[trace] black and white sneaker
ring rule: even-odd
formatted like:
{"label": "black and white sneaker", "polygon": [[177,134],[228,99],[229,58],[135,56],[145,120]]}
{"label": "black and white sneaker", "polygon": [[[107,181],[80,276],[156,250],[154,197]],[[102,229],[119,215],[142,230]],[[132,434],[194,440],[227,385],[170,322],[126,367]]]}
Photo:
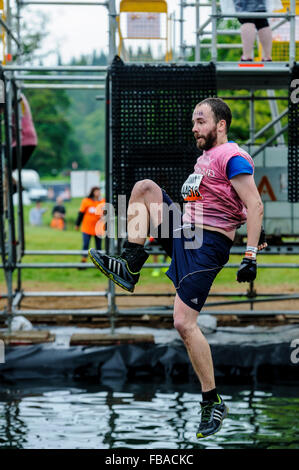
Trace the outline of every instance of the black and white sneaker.
{"label": "black and white sneaker", "polygon": [[[121,256],[115,256],[103,255],[95,249],[89,249],[89,256],[91,260],[99,270],[120,287],[130,292],[134,292],[135,285],[138,281],[140,276],[140,270],[149,255],[144,250],[142,245],[139,249],[131,249],[125,248]],[[138,268],[135,272],[132,270]],[[130,269],[129,264],[130,264],[132,269]]]}
{"label": "black and white sneaker", "polygon": [[223,420],[228,414],[228,409],[224,402],[222,398],[218,394],[218,402],[204,401],[200,403],[201,407],[201,421],[197,433],[197,438],[204,438],[208,436],[212,435],[218,432],[221,428]]}

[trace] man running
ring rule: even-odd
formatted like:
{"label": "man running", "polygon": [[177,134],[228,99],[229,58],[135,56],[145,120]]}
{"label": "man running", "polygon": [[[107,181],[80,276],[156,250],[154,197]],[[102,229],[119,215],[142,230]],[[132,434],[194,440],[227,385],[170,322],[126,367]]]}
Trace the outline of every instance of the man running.
{"label": "man running", "polygon": [[[182,187],[182,195],[185,201],[185,212],[183,216],[164,190],[151,180],[143,180],[136,183],[132,191],[128,208],[128,238],[120,257],[102,255],[92,248],[89,252],[91,260],[103,273],[117,284],[132,293],[140,275],[140,271],[148,256],[144,249],[144,244],[150,228],[154,236],[172,259],[167,275],[173,282],[177,292],[174,303],[174,324],[184,343],[194,370],[201,384],[202,395],[201,410],[201,419],[197,433],[199,439],[218,432],[227,413],[227,407],[216,390],[212,358],[209,344],[201,332],[197,324],[197,317],[205,302],[214,279],[228,260],[236,229],[247,221],[247,248],[237,274],[237,282],[248,282],[256,279],[256,252],[267,246],[262,228],[263,205],[253,178],[254,164],[250,155],[233,142],[229,142],[227,136],[232,118],[231,111],[225,102],[218,98],[208,98],[196,105],[193,114],[193,132],[198,149],[204,150],[194,166],[194,173],[190,175]],[[135,232],[134,221],[137,207],[144,207],[143,217],[139,218],[139,232]],[[164,236],[169,228],[169,237]]]}

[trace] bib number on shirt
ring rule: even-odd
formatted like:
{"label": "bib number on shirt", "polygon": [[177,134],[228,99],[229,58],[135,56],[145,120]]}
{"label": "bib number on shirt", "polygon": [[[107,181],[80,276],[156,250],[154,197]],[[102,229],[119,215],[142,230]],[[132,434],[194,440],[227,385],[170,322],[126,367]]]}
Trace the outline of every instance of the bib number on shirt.
{"label": "bib number on shirt", "polygon": [[189,176],[183,185],[181,189],[181,194],[184,200],[187,201],[191,201],[202,200],[203,198],[199,190],[199,187],[203,177],[203,175],[198,174],[194,174]]}

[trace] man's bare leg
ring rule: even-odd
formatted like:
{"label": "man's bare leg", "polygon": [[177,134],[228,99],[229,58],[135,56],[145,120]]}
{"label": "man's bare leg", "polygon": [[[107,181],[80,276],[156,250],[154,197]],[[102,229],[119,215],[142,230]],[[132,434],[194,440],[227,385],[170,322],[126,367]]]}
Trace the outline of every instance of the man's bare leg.
{"label": "man's bare leg", "polygon": [[[154,181],[147,179],[138,182],[134,185],[129,202],[128,211],[128,242],[144,245],[149,229],[150,217],[154,227],[157,227],[161,223],[162,219],[161,211],[159,211],[156,205],[163,202],[162,190]],[[133,227],[133,221],[136,216],[138,210],[139,211],[139,215],[138,219],[140,220],[138,230],[139,234]],[[144,211],[140,212],[143,206]]]}
{"label": "man's bare leg", "polygon": [[243,54],[242,56],[243,60],[252,60],[253,56],[253,51],[256,35],[256,28],[254,24],[252,23],[243,23],[240,28],[242,41],[243,49]]}
{"label": "man's bare leg", "polygon": [[272,58],[272,32],[271,28],[268,26],[259,30],[258,33],[259,38],[262,45],[263,51],[263,60],[271,60]]}
{"label": "man's bare leg", "polygon": [[175,298],[174,307],[174,325],[183,340],[194,370],[201,384],[202,392],[206,392],[215,389],[214,370],[210,347],[207,341],[197,324],[198,312],[185,304],[177,294]]}
{"label": "man's bare leg", "polygon": [[175,299],[174,308],[174,325],[183,340],[194,370],[201,384],[203,401],[200,403],[201,407],[201,417],[197,432],[196,434],[198,438],[203,438],[214,434],[219,431],[222,425],[223,419],[227,416],[228,410],[222,398],[217,394],[215,384],[213,363],[209,344],[197,325],[197,320],[198,312],[186,305],[177,294]]}
{"label": "man's bare leg", "polygon": [[128,212],[128,240],[126,240],[120,257],[107,255],[103,255],[96,250],[91,248],[89,251],[89,255],[92,261],[100,271],[119,286],[128,291],[133,292],[135,285],[139,279],[141,269],[149,255],[145,250],[143,246],[148,235],[151,221],[152,227],[156,227],[162,222],[162,205],[163,201],[162,190],[157,184],[150,180],[143,180],[136,183],[132,191],[129,203]]}

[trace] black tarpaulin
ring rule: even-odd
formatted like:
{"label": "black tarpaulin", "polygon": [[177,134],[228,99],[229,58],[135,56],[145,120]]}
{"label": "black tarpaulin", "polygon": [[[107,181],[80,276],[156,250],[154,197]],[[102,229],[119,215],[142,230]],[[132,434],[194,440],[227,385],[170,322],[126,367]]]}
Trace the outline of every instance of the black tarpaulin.
{"label": "black tarpaulin", "polygon": [[[127,378],[148,375],[169,378],[184,378],[194,376],[185,347],[175,330],[164,331],[142,328],[142,333],[155,332],[155,344],[133,344],[106,346],[68,346],[67,342],[74,329],[66,327],[57,327],[50,330],[56,335],[56,341],[52,343],[26,346],[9,346],[5,348],[5,363],[0,364],[0,378],[6,379],[83,378],[96,378],[104,381],[108,379],[119,379],[126,380]],[[299,346],[299,325],[286,325],[272,328],[258,327],[236,328],[229,327],[219,328],[213,333],[206,335],[212,351],[216,377],[232,378],[236,377],[251,380],[299,380],[299,364],[293,361],[297,337]],[[127,331],[136,333],[135,329],[126,328]],[[62,337],[66,340],[62,346]],[[299,361],[299,351],[297,355]]]}

